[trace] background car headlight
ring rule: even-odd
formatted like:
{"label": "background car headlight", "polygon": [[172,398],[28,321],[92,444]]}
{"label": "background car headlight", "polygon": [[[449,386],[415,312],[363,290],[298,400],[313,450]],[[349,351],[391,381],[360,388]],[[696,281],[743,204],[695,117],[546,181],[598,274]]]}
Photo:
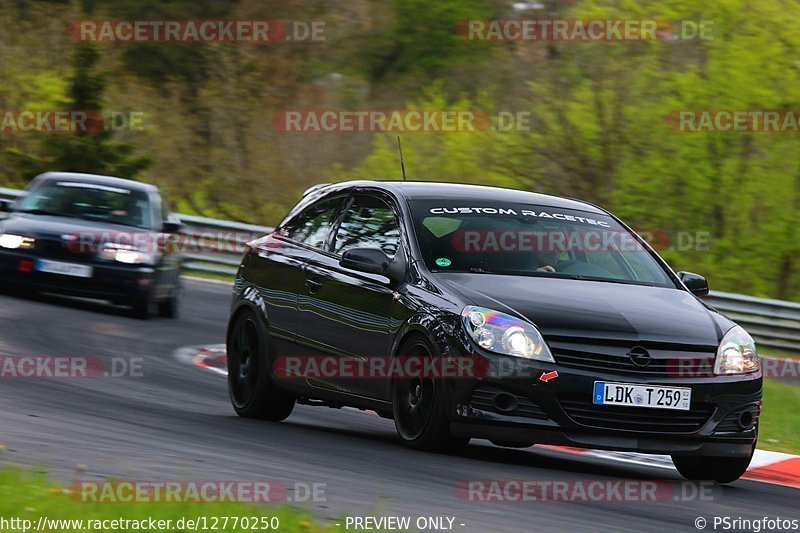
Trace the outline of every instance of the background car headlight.
{"label": "background car headlight", "polygon": [[481,347],[492,352],[535,360],[550,362],[555,362],[548,347],[538,330],[531,324],[507,314],[486,308],[474,306],[466,306],[462,312],[462,321],[466,330],[474,341]]}
{"label": "background car headlight", "polygon": [[36,240],[32,238],[13,234],[2,234],[0,237],[0,247],[9,249],[30,248]]}
{"label": "background car headlight", "polygon": [[740,326],[735,326],[725,334],[717,351],[714,373],[718,375],[752,373],[759,370],[760,365],[754,341],[750,335]]}
{"label": "background car headlight", "polygon": [[133,246],[123,245],[114,245],[106,244],[101,251],[100,255],[103,259],[116,261],[121,263],[130,264],[151,264],[155,262],[155,258],[153,254],[140,251]]}

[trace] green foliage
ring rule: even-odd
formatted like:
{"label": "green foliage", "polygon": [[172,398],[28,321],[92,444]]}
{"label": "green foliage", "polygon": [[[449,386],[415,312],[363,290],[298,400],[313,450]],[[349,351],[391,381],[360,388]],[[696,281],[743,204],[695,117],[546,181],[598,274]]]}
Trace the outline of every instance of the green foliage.
{"label": "green foliage", "polygon": [[[676,269],[698,271],[709,277],[712,288],[785,298],[800,298],[798,226],[800,213],[800,140],[797,133],[694,133],[677,130],[670,117],[680,110],[751,110],[798,109],[800,94],[798,87],[800,43],[790,23],[800,12],[800,5],[773,1],[755,3],[727,0],[698,4],[679,1],[623,3],[597,0],[578,2],[564,17],[580,19],[611,19],[710,20],[713,38],[629,43],[514,43],[512,55],[539,50],[544,53],[527,76],[527,100],[511,110],[526,109],[534,118],[533,130],[511,134],[488,132],[480,135],[452,134],[445,141],[433,135],[404,138],[408,165],[415,177],[509,185],[586,199],[612,210],[637,229],[671,236],[670,245],[660,250]],[[396,160],[390,140],[378,139],[373,152],[355,170],[357,176],[384,175]],[[484,109],[496,113],[508,95],[497,89]],[[475,103],[461,101],[459,105],[473,108]]]}
{"label": "green foliage", "polygon": [[[439,87],[434,87],[419,99],[408,106],[408,110],[441,111],[472,113],[476,116],[472,122],[475,131],[429,131],[413,132],[400,135],[407,175],[408,179],[422,181],[465,182],[512,187],[520,186],[520,180],[503,172],[503,134],[493,130],[494,123],[485,125],[481,118],[489,115],[481,107],[466,99],[460,99],[448,105]],[[338,179],[402,179],[397,138],[395,134],[383,134],[375,138],[373,152],[352,171],[345,172],[340,169]]]}
{"label": "green foliage", "polygon": [[[62,171],[91,173],[132,178],[150,165],[150,159],[135,155],[136,146],[130,144],[113,142],[113,130],[107,121],[98,131],[83,131],[65,134],[53,133],[38,133],[40,151],[27,154],[15,149],[7,150],[7,156],[22,175],[30,178],[42,172],[53,169]],[[74,75],[67,90],[67,106],[69,110],[90,112],[89,124],[92,120],[93,114],[103,112],[103,93],[106,87],[106,80],[94,71],[99,57],[97,50],[89,45],[82,45],[75,48],[73,62]]]}
{"label": "green foliage", "polygon": [[788,383],[775,380],[764,380],[764,409],[760,418],[759,437],[759,448],[767,450],[796,454],[800,454],[800,412],[796,408],[800,400],[800,387],[793,383]]}
{"label": "green foliage", "polygon": [[[151,518],[157,523],[161,521],[161,530],[169,532],[187,531],[186,520],[194,520],[200,530],[204,522],[210,529],[216,522],[222,530],[224,521],[226,531],[250,531],[253,524],[261,522],[263,516],[268,524],[270,518],[277,517],[280,531],[309,533],[331,531],[329,527],[318,526],[308,514],[285,507],[271,506],[267,507],[229,502],[221,503],[216,502],[144,503],[132,502],[82,501],[77,486],[61,486],[50,481],[41,473],[3,467],[0,471],[0,515],[4,520],[19,519],[11,529],[21,529],[24,523],[31,530],[41,519],[51,521],[45,528],[65,533],[90,529],[106,529],[110,531],[143,530],[151,529],[147,520]],[[130,522],[144,520],[144,524]],[[105,527],[89,527],[98,524]]]}
{"label": "green foliage", "polygon": [[419,76],[438,76],[456,69],[481,56],[487,48],[467,40],[457,33],[459,25],[470,19],[487,19],[492,17],[494,7],[488,0],[440,0],[433,2],[426,0],[392,0],[389,13],[377,8],[375,25],[371,31],[361,36],[360,61],[370,79],[377,82],[389,78],[393,79],[397,74],[413,74]]}

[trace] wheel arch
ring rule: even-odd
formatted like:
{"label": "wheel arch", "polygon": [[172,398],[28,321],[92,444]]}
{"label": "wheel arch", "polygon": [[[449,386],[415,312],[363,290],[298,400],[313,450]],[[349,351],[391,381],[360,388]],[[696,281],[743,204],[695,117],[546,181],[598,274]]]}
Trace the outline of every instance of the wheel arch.
{"label": "wheel arch", "polygon": [[226,345],[229,341],[233,326],[238,319],[244,312],[249,311],[253,313],[257,318],[261,326],[265,328],[269,327],[268,317],[265,306],[261,306],[250,298],[245,297],[243,290],[243,294],[233,306],[231,311],[226,330]]}

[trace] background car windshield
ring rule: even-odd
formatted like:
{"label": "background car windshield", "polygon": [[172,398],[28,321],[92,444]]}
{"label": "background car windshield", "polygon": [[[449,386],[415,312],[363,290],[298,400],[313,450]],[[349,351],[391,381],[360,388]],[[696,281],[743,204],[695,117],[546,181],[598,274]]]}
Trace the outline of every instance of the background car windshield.
{"label": "background car windshield", "polygon": [[478,200],[453,203],[430,201],[412,201],[411,206],[414,226],[424,260],[429,269],[436,272],[461,271],[497,274],[561,277],[674,287],[665,271],[633,235],[608,216],[592,213],[545,206],[514,204],[493,204]]}
{"label": "background car windshield", "polygon": [[98,184],[70,181],[57,181],[43,184],[32,191],[22,199],[17,207],[17,211],[93,220],[108,223],[144,228],[152,228],[149,200],[145,192]]}

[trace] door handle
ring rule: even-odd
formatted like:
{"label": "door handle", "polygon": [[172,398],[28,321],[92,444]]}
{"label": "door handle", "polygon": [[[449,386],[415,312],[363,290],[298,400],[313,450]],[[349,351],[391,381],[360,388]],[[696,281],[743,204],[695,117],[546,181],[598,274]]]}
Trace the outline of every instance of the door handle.
{"label": "door handle", "polygon": [[305,284],[311,293],[313,293],[319,290],[322,286],[323,285],[321,281],[312,279],[306,279]]}

